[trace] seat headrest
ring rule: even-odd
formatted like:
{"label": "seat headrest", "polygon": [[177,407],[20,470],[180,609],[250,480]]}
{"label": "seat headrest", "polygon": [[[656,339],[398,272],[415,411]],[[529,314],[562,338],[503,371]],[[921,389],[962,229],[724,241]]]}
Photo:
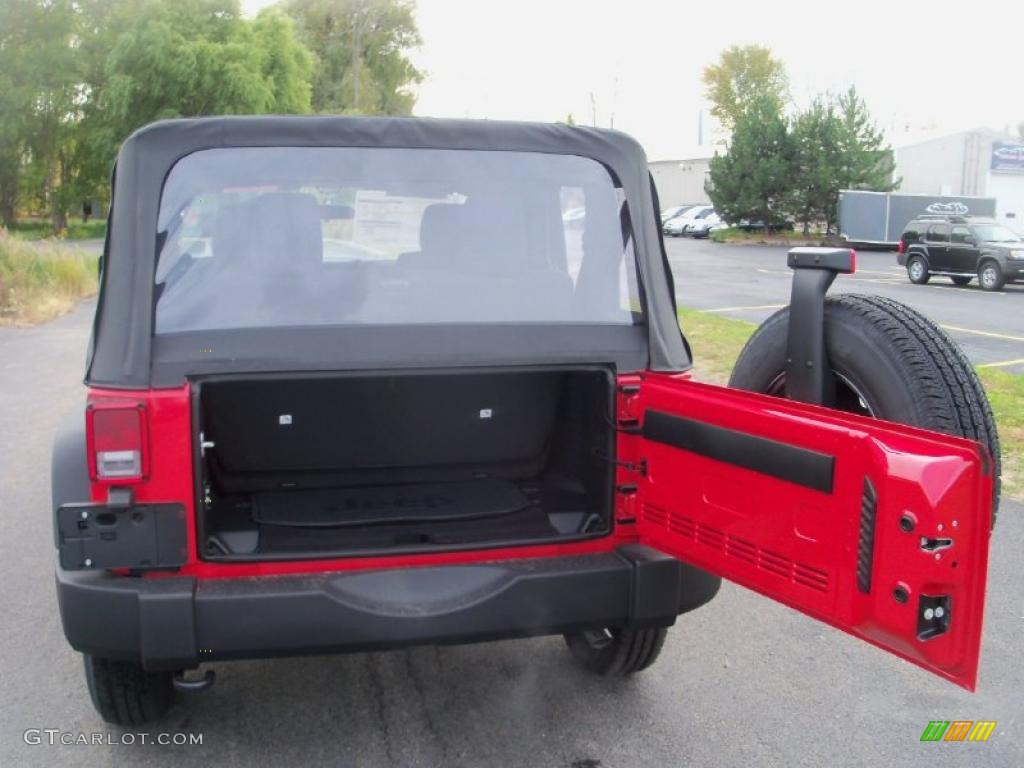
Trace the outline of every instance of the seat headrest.
{"label": "seat headrest", "polygon": [[420,225],[420,251],[425,254],[431,254],[443,258],[445,253],[450,253],[465,237],[466,229],[469,223],[465,214],[465,205],[452,203],[437,203],[428,206],[424,209]]}
{"label": "seat headrest", "polygon": [[526,222],[521,210],[501,200],[479,200],[471,198],[463,204],[432,204],[425,209],[421,221],[420,250],[435,266],[466,271],[515,274],[527,268],[537,268],[546,266],[543,253],[530,254],[526,238]]}
{"label": "seat headrest", "polygon": [[213,244],[214,257],[224,264],[238,260],[249,266],[273,266],[306,267],[321,263],[323,258],[323,247],[319,206],[315,198],[307,193],[273,192],[261,195],[251,200],[221,207],[214,225]]}

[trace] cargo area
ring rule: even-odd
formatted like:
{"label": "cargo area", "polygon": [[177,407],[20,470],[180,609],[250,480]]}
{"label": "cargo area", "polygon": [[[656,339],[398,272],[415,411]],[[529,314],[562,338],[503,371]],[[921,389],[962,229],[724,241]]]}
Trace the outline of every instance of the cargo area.
{"label": "cargo area", "polygon": [[613,374],[606,368],[565,369],[282,376],[214,379],[196,382],[198,508],[201,555],[206,559],[284,559],[529,544],[601,535],[610,529],[614,477]]}

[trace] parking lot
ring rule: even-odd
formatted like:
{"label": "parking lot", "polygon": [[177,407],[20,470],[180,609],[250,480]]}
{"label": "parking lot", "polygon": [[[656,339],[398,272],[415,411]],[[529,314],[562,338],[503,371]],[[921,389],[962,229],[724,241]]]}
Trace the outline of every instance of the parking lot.
{"label": "parking lot", "polygon": [[[6,535],[0,539],[4,621],[0,627],[0,764],[85,766],[294,765],[420,766],[554,766],[584,768],[651,765],[1016,766],[1024,764],[1024,675],[1019,658],[1024,609],[1020,595],[1019,553],[1024,545],[1024,507],[1006,502],[993,542],[980,690],[973,695],[741,588],[726,585],[716,601],[679,621],[657,666],[629,681],[596,679],[574,668],[559,638],[328,657],[214,665],[220,679],[209,693],[189,696],[150,732],[203,734],[202,746],[111,745],[77,746],[28,745],[22,735],[29,728],[121,735],[101,722],[89,703],[78,655],[68,648],[61,634],[52,580],[53,549],[49,507],[49,453],[52,434],[64,412],[81,407],[81,377],[93,305],[88,303],[56,322],[29,329],[0,329],[0,474]],[[1020,287],[999,296],[935,285],[924,289],[904,284],[885,254],[862,254],[857,278],[843,278],[837,288],[873,291],[909,300],[949,325],[971,329],[954,332],[977,362],[1024,358],[1024,342],[1011,339],[1024,297]],[[779,251],[670,241],[681,304],[759,320],[788,296],[788,275]],[[997,720],[998,725],[988,743],[920,743],[929,720]]]}
{"label": "parking lot", "polygon": [[[1010,284],[1001,292],[986,292],[977,287],[976,281],[965,287],[955,287],[948,278],[934,276],[928,285],[910,284],[903,268],[898,266],[895,252],[860,250],[857,256],[857,273],[838,277],[830,292],[873,293],[907,303],[935,320],[961,345],[972,362],[981,365],[995,365],[1008,372],[1024,374],[1024,284]],[[680,305],[758,323],[788,303],[792,273],[786,266],[786,248],[751,245],[726,245],[685,238],[666,238],[666,247],[676,280],[677,299]]]}

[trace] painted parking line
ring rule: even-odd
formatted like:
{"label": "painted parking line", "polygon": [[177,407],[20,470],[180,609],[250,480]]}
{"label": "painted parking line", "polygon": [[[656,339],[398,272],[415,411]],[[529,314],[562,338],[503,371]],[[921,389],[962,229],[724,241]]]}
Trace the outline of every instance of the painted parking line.
{"label": "painted parking line", "polygon": [[1019,359],[982,364],[976,366],[979,368],[994,368],[1009,367],[1019,365],[1024,365],[1024,358],[1017,358]]}
{"label": "painted parking line", "polygon": [[904,274],[903,269],[897,268],[893,270],[887,270],[857,269],[855,274],[859,275],[864,274],[884,275],[891,277],[902,277]]}
{"label": "painted parking line", "polygon": [[987,331],[972,329],[958,326],[939,324],[944,330],[952,331],[986,337],[1012,341],[1024,342],[1024,336],[1018,336]]}
{"label": "painted parking line", "polygon": [[[860,279],[867,280],[878,280],[878,278],[860,278],[861,275],[876,275],[883,276],[891,280],[898,280],[903,279],[904,275],[902,271],[887,271],[864,269],[859,269],[848,278],[856,280]],[[760,268],[756,268],[756,271],[765,274],[773,274],[790,276],[794,273],[790,270]]]}
{"label": "painted parking line", "polygon": [[[1019,336],[944,324],[939,324],[944,330],[1010,341],[1024,342],[1024,336]],[[738,306],[700,310],[707,313],[723,313],[753,311],[776,310],[789,306],[785,304],[766,304],[762,305]],[[1024,363],[1024,359],[1018,359],[999,363],[988,364],[982,367],[997,367],[1010,366]]]}
{"label": "painted parking line", "polygon": [[710,313],[718,313],[737,312],[748,311],[771,310],[780,309],[789,306],[786,304],[768,304],[768,305],[742,306],[701,310]]}

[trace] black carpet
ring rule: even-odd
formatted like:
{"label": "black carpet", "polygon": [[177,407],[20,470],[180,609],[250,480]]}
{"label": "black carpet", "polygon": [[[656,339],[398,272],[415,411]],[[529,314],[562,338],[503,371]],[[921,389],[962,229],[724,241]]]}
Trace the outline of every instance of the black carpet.
{"label": "black carpet", "polygon": [[463,521],[507,515],[525,509],[531,502],[511,481],[493,478],[460,482],[265,492],[252,496],[254,521],[262,525],[314,528],[333,528],[410,523]]}

